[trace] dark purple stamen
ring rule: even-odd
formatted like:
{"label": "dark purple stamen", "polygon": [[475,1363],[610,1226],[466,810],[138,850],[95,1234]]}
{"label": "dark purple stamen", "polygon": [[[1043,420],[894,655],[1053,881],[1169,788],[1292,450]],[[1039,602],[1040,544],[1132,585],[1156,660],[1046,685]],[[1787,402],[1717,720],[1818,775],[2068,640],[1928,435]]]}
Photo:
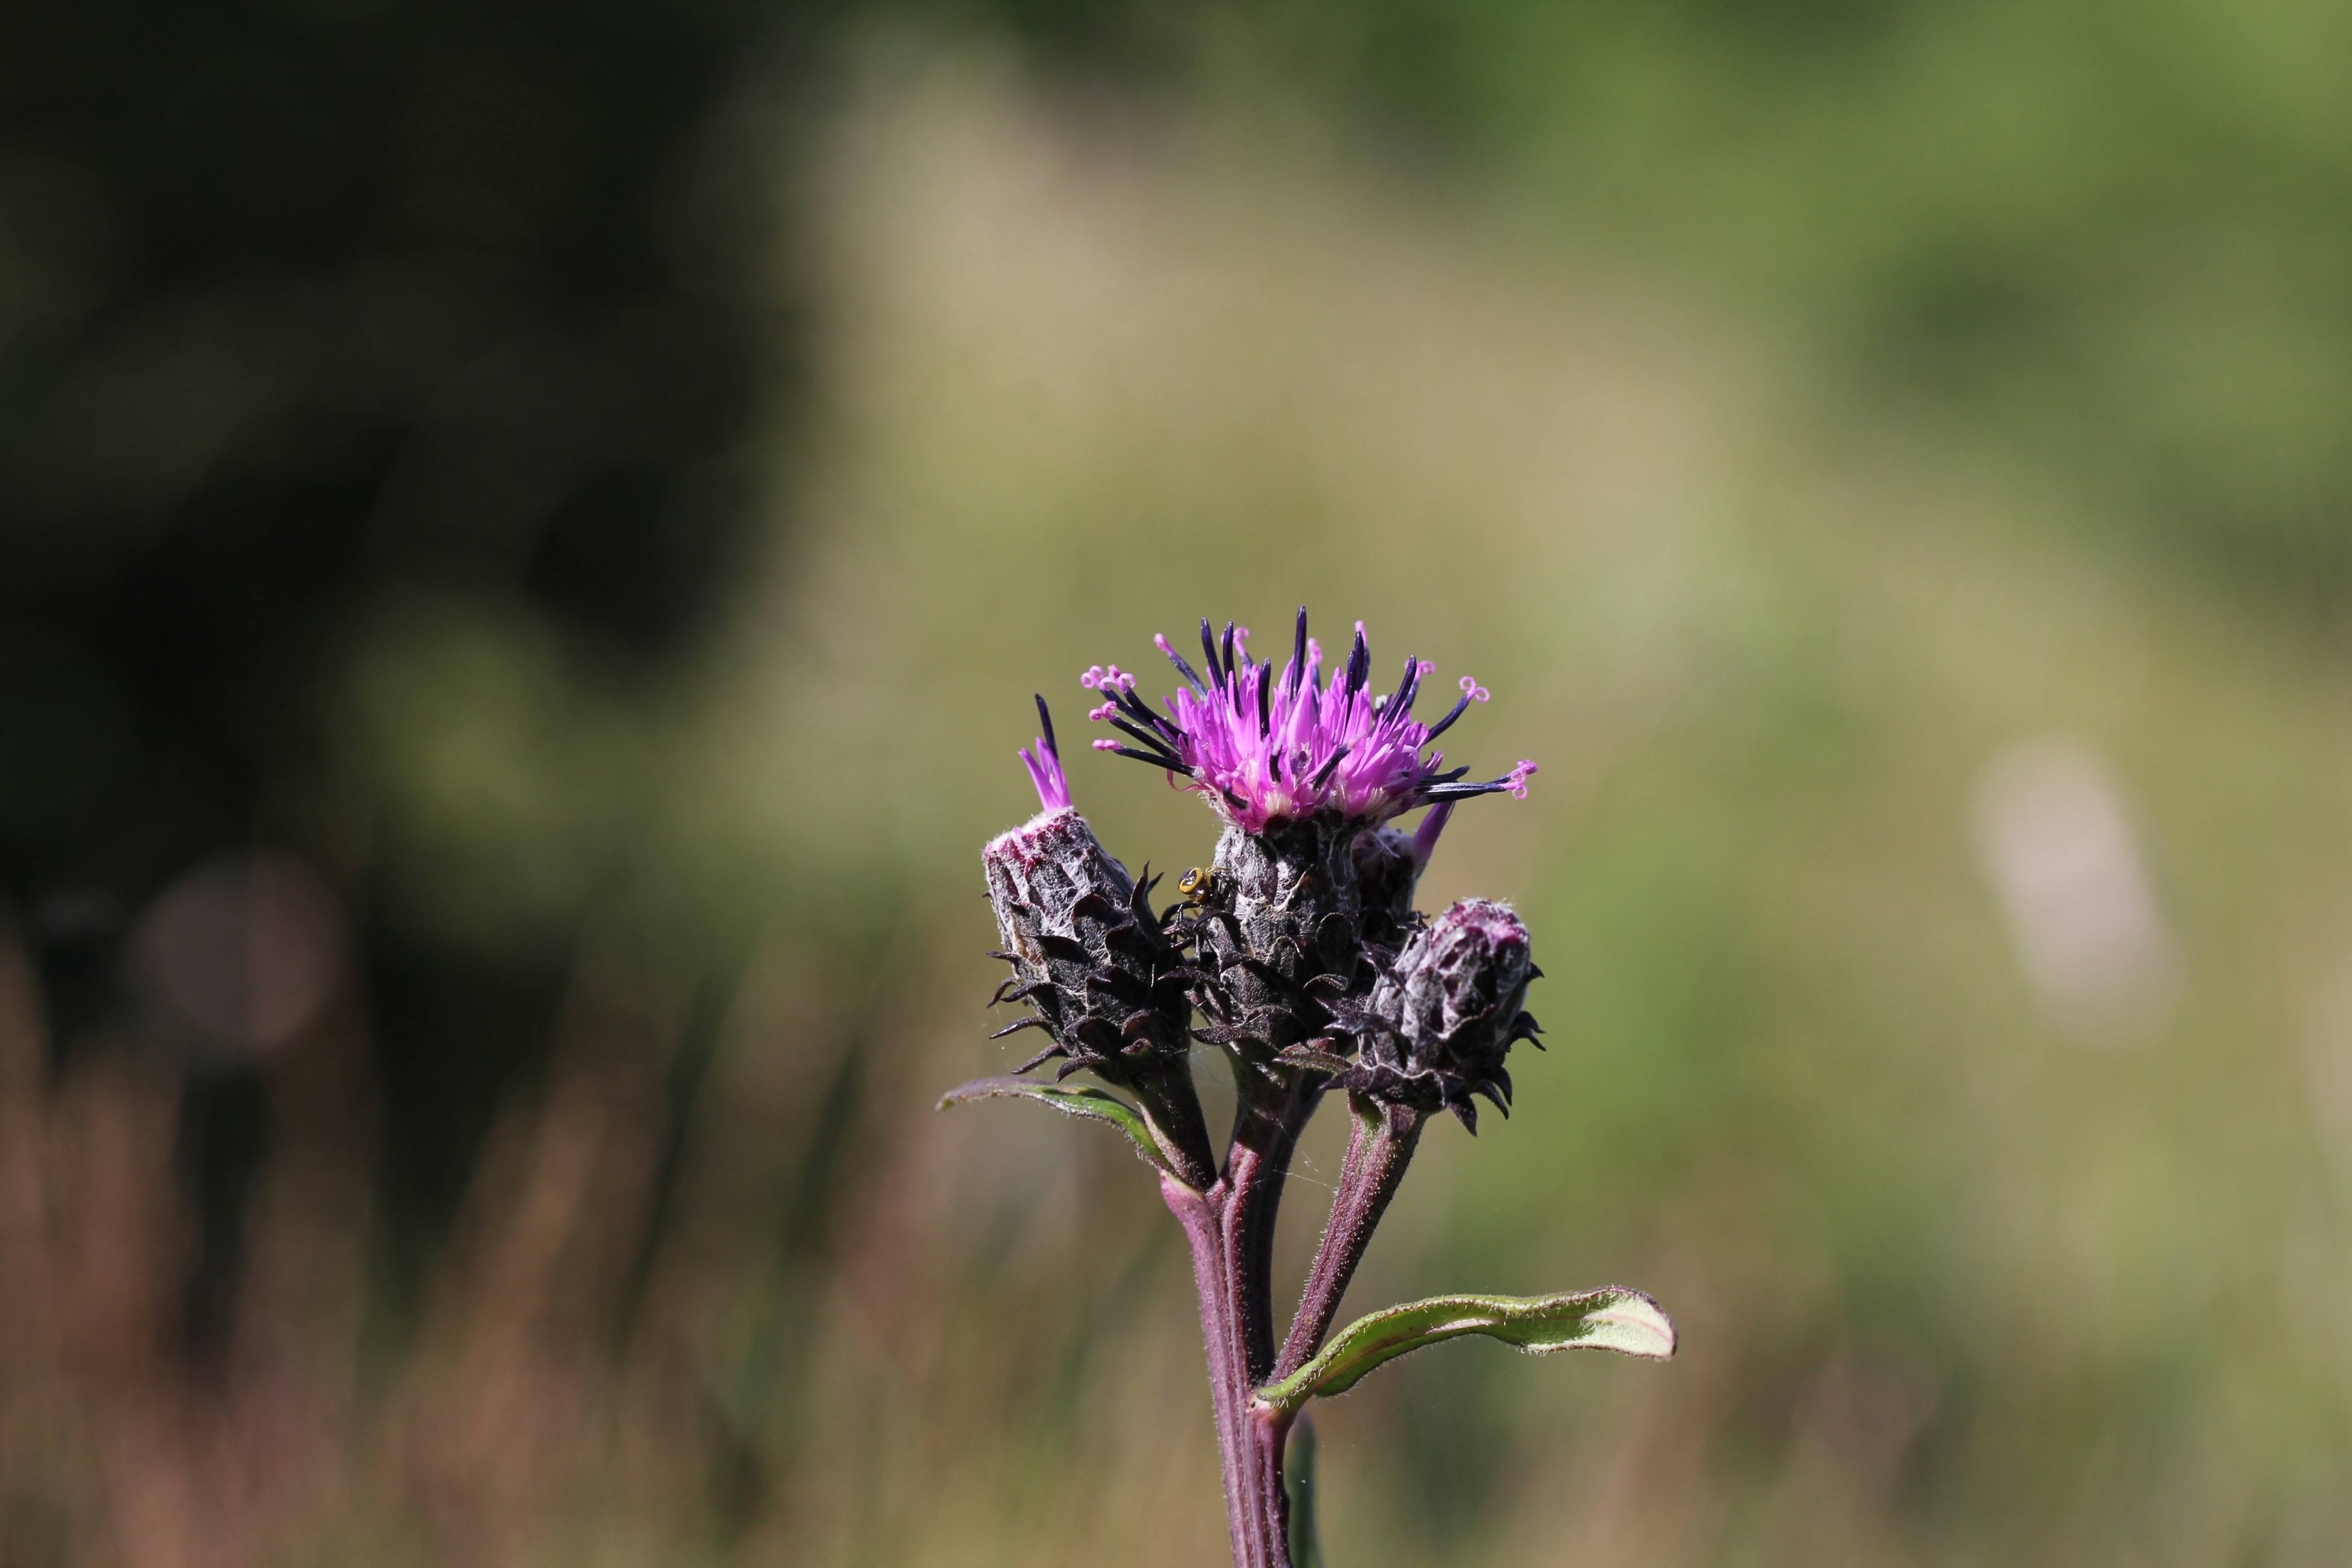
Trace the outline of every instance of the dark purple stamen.
{"label": "dark purple stamen", "polygon": [[1158,734],[1143,728],[1119,716],[1114,715],[1107,720],[1113,727],[1148,747],[1165,749],[1166,742]]}
{"label": "dark purple stamen", "polygon": [[1423,797],[1433,802],[1465,798],[1485,794],[1505,791],[1513,788],[1513,780],[1507,777],[1480,783],[1452,783],[1429,786],[1423,791]]}
{"label": "dark purple stamen", "polygon": [[1212,684],[1221,689],[1224,686],[1228,676],[1219,661],[1213,628],[1210,619],[1204,616],[1200,623],[1201,640],[1205,660],[1210,671]]}
{"label": "dark purple stamen", "polygon": [[1444,717],[1429,727],[1426,739],[1433,739],[1441,734],[1457,720],[1471,703],[1472,698],[1465,693]]}
{"label": "dark purple stamen", "polygon": [[1166,719],[1151,710],[1130,689],[1122,688],[1114,693],[1112,700],[1141,724],[1158,731],[1173,731]]}
{"label": "dark purple stamen", "polygon": [[1307,665],[1307,647],[1308,637],[1308,619],[1306,605],[1299,608],[1296,624],[1293,659],[1286,676],[1288,683],[1294,691],[1301,680]]}
{"label": "dark purple stamen", "polygon": [[1168,772],[1190,774],[1190,770],[1179,761],[1161,753],[1150,753],[1124,745],[1107,745],[1097,742],[1098,747],[1115,755],[1135,759]]}
{"label": "dark purple stamen", "polygon": [[1039,714],[1043,731],[1041,742],[1043,750],[1058,763],[1058,746],[1053,723],[1046,702],[1041,694],[1034,694],[1035,704]]}
{"label": "dark purple stamen", "polygon": [[1412,701],[1417,695],[1420,674],[1418,656],[1406,659],[1400,686],[1382,709],[1383,715],[1391,717],[1410,713]]}
{"label": "dark purple stamen", "polygon": [[1158,641],[1160,648],[1190,687],[1198,694],[1206,697],[1207,687],[1188,661],[1162,638]]}
{"label": "dark purple stamen", "polygon": [[1327,783],[1351,749],[1349,745],[1341,744],[1316,773],[1308,782],[1308,788],[1319,789]]}

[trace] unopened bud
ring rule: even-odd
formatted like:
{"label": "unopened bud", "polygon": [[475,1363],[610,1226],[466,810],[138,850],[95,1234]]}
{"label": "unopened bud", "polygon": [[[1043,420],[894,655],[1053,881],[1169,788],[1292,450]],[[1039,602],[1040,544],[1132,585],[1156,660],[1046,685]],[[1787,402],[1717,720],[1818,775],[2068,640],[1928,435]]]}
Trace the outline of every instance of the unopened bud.
{"label": "unopened bud", "polygon": [[1309,1038],[1326,1016],[1310,982],[1352,973],[1358,957],[1358,877],[1350,851],[1360,826],[1333,815],[1272,824],[1260,833],[1228,826],[1217,845],[1208,891],[1195,923],[1201,964],[1213,978],[1202,994],[1210,1021],[1201,1037],[1245,1049],[1280,1050]]}
{"label": "unopened bud", "polygon": [[1529,982],[1539,973],[1531,962],[1527,927],[1507,906],[1475,899],[1457,903],[1414,933],[1363,1005],[1349,1008],[1343,1022],[1357,1040],[1356,1068],[1349,1084],[1376,1098],[1423,1110],[1450,1109],[1475,1131],[1470,1096],[1481,1093],[1507,1112],[1512,1086],[1504,1062],[1514,1041],[1536,1037],[1538,1026],[1522,1008]]}
{"label": "unopened bud", "polygon": [[1027,1000],[1036,1012],[997,1033],[1034,1027],[1045,1029],[1054,1043],[1018,1070],[1024,1071],[1057,1056],[1068,1059],[1064,1073],[1086,1068],[1117,1083],[1149,1065],[1181,1058],[1189,1048],[1187,983],[1193,978],[1149,906],[1150,884],[1140,886],[1102,847],[1079,812],[1064,805],[991,840],[982,852],[988,889],[1013,976],[1000,986],[994,1001]]}

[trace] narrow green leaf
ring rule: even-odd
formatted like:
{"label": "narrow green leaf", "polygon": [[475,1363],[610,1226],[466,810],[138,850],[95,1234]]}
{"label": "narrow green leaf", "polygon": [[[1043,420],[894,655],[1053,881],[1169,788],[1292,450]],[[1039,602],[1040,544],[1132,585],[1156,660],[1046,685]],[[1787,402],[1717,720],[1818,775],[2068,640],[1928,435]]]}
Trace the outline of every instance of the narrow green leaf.
{"label": "narrow green leaf", "polygon": [[1638,1356],[1663,1358],[1674,1353],[1675,1329],[1653,1300],[1638,1291],[1614,1288],[1597,1291],[1532,1298],[1468,1295],[1444,1296],[1390,1308],[1358,1320],[1339,1332],[1319,1353],[1290,1377],[1256,1392],[1260,1404],[1295,1411],[1314,1396],[1343,1394],[1378,1365],[1425,1345],[1468,1334],[1484,1334],[1539,1355],[1576,1348],[1606,1349]]}
{"label": "narrow green leaf", "polygon": [[1148,1122],[1136,1108],[1099,1088],[1042,1083],[1017,1077],[1006,1076],[976,1079],[951,1090],[940,1099],[938,1109],[987,1098],[1024,1098],[1043,1103],[1066,1114],[1102,1121],[1123,1133],[1147,1163],[1165,1173],[1169,1168],[1153,1142]]}

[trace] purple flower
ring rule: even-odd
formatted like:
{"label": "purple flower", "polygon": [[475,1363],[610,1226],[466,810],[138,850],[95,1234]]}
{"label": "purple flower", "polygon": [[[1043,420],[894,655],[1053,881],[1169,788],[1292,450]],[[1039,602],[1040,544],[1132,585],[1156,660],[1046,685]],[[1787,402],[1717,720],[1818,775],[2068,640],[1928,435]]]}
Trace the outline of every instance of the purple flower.
{"label": "purple flower", "polygon": [[1504,790],[1522,798],[1537,764],[1524,759],[1502,779],[1464,783],[1467,768],[1444,769],[1444,753],[1425,751],[1473,702],[1489,696],[1473,679],[1463,679],[1459,701],[1433,724],[1420,723],[1411,712],[1422,681],[1435,667],[1410,658],[1392,695],[1370,691],[1370,658],[1360,622],[1344,671],[1324,684],[1320,647],[1307,636],[1307,611],[1299,610],[1291,659],[1279,669],[1249,658],[1246,629],[1226,625],[1221,647],[1208,620],[1202,621],[1202,646],[1209,674],[1205,681],[1163,636],[1154,639],[1186,682],[1157,714],[1135,692],[1136,677],[1113,666],[1089,668],[1081,683],[1108,699],[1088,715],[1118,730],[1128,741],[1097,740],[1095,748],[1142,761],[1185,779],[1234,826],[1255,834],[1273,823],[1330,815],[1358,825],[1377,825],[1416,807]]}
{"label": "purple flower", "polygon": [[1041,693],[1034,697],[1044,733],[1034,740],[1034,753],[1025,748],[1017,752],[1039,795],[1043,809],[1048,812],[1070,807],[1073,804],[1058,752],[1052,719]]}

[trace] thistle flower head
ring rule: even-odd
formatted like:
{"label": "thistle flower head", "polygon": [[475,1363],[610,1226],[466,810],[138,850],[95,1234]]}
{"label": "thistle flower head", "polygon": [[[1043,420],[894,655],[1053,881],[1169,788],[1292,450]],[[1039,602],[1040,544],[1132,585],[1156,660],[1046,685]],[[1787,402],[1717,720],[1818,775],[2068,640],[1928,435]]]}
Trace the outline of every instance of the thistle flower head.
{"label": "thistle flower head", "polygon": [[1450,1109],[1475,1131],[1475,1119],[1469,1097],[1479,1093],[1507,1110],[1512,1085],[1504,1063],[1513,1042],[1537,1035],[1538,1026],[1522,1008],[1528,984],[1541,973],[1531,963],[1528,929],[1509,907],[1486,900],[1468,900],[1456,903],[1413,934],[1365,1004],[1338,1004],[1341,1026],[1357,1038],[1355,1067],[1346,1077],[1352,1087],[1373,1097],[1426,1110]]}
{"label": "thistle flower head", "polygon": [[1307,634],[1307,612],[1300,608],[1290,658],[1278,669],[1248,655],[1246,629],[1227,624],[1221,642],[1205,618],[1200,626],[1205,679],[1162,637],[1154,639],[1185,682],[1158,713],[1135,694],[1136,678],[1114,666],[1090,668],[1081,682],[1106,699],[1089,716],[1119,731],[1126,740],[1097,740],[1095,748],[1145,762],[1185,781],[1234,826],[1255,834],[1274,823],[1327,816],[1361,826],[1376,826],[1415,807],[1505,790],[1523,798],[1536,764],[1523,759],[1504,778],[1465,783],[1466,768],[1444,769],[1443,753],[1427,749],[1470,705],[1489,696],[1473,679],[1463,679],[1460,698],[1442,718],[1426,725],[1412,716],[1422,682],[1435,667],[1409,658],[1393,694],[1370,690],[1370,656],[1360,622],[1344,668],[1324,680],[1321,648]]}
{"label": "thistle flower head", "polygon": [[1101,847],[1085,818],[1070,805],[1045,705],[1037,703],[1045,732],[1034,752],[1020,752],[1045,808],[1034,818],[990,840],[982,853],[986,884],[1012,976],[999,986],[994,1001],[1027,1001],[1035,1012],[998,1033],[1043,1028],[1054,1043],[1018,1069],[1024,1072],[1050,1058],[1066,1058],[1065,1073],[1085,1067],[1115,1082],[1126,1080],[1157,1062],[1181,1058],[1190,1046],[1188,983],[1194,979],[1150,904],[1150,879],[1139,883]]}

